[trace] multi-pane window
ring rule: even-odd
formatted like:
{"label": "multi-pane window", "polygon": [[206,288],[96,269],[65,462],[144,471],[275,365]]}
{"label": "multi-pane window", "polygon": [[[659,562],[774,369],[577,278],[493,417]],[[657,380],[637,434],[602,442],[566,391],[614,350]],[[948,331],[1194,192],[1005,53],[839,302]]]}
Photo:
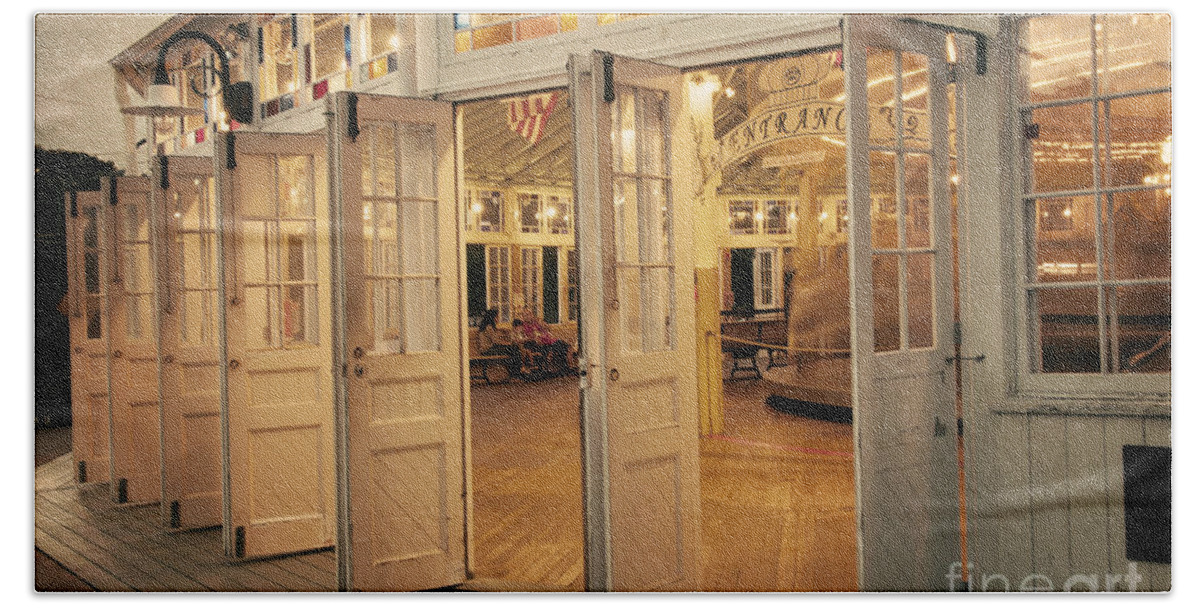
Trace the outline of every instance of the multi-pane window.
{"label": "multi-pane window", "polygon": [[559,33],[573,31],[578,28],[578,16],[574,14],[541,14],[495,13],[455,13],[454,18],[454,30],[455,52],[461,52],[509,44],[514,42],[535,39]]}
{"label": "multi-pane window", "polygon": [[150,196],[146,193],[127,195],[135,201],[123,205],[118,216],[118,234],[123,272],[121,277],[122,295],[125,308],[125,335],[128,342],[143,342],[153,339],[153,286],[148,213]]}
{"label": "multi-pane window", "polygon": [[669,142],[667,135],[667,96],[661,91],[637,88],[620,88],[612,105],[611,124],[612,149],[613,199],[615,221],[617,297],[620,307],[623,347],[633,353],[675,349],[675,274]]}
{"label": "multi-pane window", "polygon": [[316,223],[315,192],[313,159],[309,156],[275,155],[239,155],[238,170],[248,174],[246,190],[238,201],[242,204],[240,232],[242,243],[241,270],[244,274],[246,337],[251,348],[272,349],[319,343],[317,319]]}
{"label": "multi-pane window", "polygon": [[[180,340],[183,345],[215,345],[217,336],[217,323],[216,235],[216,216],[213,191],[213,178],[205,176],[184,176],[173,195],[171,221],[174,225],[175,245],[179,253],[175,270]],[[168,290],[167,297],[172,297]]]}
{"label": "multi-pane window", "polygon": [[1023,205],[1027,253],[1022,288],[1029,330],[1029,367],[1033,372],[1086,373],[1170,372],[1171,274],[1170,270],[1172,127],[1170,21],[1167,15],[1055,15],[1023,20],[1023,67],[1027,94],[1022,109],[1026,166]]}
{"label": "multi-pane window", "polygon": [[296,20],[294,16],[287,16],[264,24],[262,31],[262,40],[261,61],[259,65],[259,97],[264,100],[273,98],[296,91],[299,74],[298,65],[299,55],[297,51]]}
{"label": "multi-pane window", "polygon": [[518,209],[516,211],[522,233],[537,233],[541,232],[541,197],[539,194],[522,192],[517,194]]}
{"label": "multi-pane window", "polygon": [[750,200],[731,200],[729,203],[729,224],[730,234],[735,235],[746,235],[755,234],[756,230],[755,211],[755,202]]}
{"label": "multi-pane window", "polygon": [[783,235],[793,233],[796,219],[795,202],[775,199],[760,200],[732,199],[728,203],[728,222],[730,235],[751,235],[756,234]]}
{"label": "multi-pane window", "polygon": [[535,312],[541,311],[542,307],[542,247],[523,247],[520,249],[521,255],[521,291],[523,298],[523,310]]}
{"label": "multi-pane window", "polygon": [[437,218],[438,212],[434,142],[435,137],[433,125],[389,122],[371,122],[359,136],[361,153],[366,286],[371,311],[375,350],[389,352],[431,352],[440,350],[440,313]]}
{"label": "multi-pane window", "polygon": [[508,246],[488,246],[486,252],[487,309],[495,308],[498,312],[497,322],[506,324],[512,320],[511,301],[511,281],[510,250]]}
{"label": "multi-pane window", "polygon": [[754,288],[754,306],[756,310],[772,309],[780,307],[779,298],[780,294],[781,280],[779,257],[779,250],[772,248],[758,248],[755,253],[753,268],[754,276],[753,284]]}
{"label": "multi-pane window", "polygon": [[469,191],[469,198],[466,229],[482,232],[498,233],[504,231],[504,200],[502,192],[497,190],[473,189]]}
{"label": "multi-pane window", "polygon": [[544,197],[542,214],[548,234],[566,235],[571,233],[571,199],[567,197],[548,195]]}
{"label": "multi-pane window", "polygon": [[350,49],[349,26],[347,19],[343,15],[319,14],[313,16],[313,72],[314,80],[323,79],[331,75],[346,71],[350,63]]}
{"label": "multi-pane window", "polygon": [[82,233],[82,243],[84,310],[86,325],[86,335],[89,340],[103,338],[102,303],[104,296],[104,283],[101,279],[101,232],[101,208],[97,206],[83,206],[80,214],[83,220]]}

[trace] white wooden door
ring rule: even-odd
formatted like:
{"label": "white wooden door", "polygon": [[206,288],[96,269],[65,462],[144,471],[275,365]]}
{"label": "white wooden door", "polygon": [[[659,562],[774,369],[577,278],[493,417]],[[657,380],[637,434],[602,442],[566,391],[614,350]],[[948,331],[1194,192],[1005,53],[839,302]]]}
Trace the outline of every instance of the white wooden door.
{"label": "white wooden door", "polygon": [[138,504],[159,502],[161,493],[160,443],[160,418],[158,394],[158,362],[154,259],[151,224],[152,214],[149,177],[117,177],[115,190],[111,185],[103,189],[113,214],[113,240],[116,248],[111,287],[108,292],[110,326],[109,339],[112,469],[111,495],[116,502]]}
{"label": "white wooden door", "polygon": [[690,138],[682,108],[683,79],[677,69],[596,52],[589,56],[572,56],[569,62],[576,157],[577,236],[580,268],[584,427],[586,586],[596,590],[695,590],[699,583],[699,472],[694,311],[693,213],[689,187],[692,181]]}
{"label": "white wooden door", "polygon": [[171,529],[190,529],[220,525],[222,520],[220,393],[219,309],[217,263],[217,220],[212,157],[167,156],[165,181],[162,165],[156,166],[153,182],[158,235],[158,264],[160,348],[160,384],[163,427],[163,522]]}
{"label": "white wooden door", "polygon": [[860,590],[947,590],[949,572],[958,555],[956,428],[953,369],[946,359],[953,356],[953,286],[949,188],[947,80],[943,33],[923,26],[901,23],[894,16],[856,15],[845,18],[844,49],[849,110],[848,140],[854,432],[856,440],[856,471]]}
{"label": "white wooden door", "polygon": [[69,327],[71,352],[72,448],[77,479],[80,483],[109,481],[110,477],[108,362],[107,334],[108,330],[107,293],[110,287],[109,270],[111,263],[109,228],[110,215],[98,190],[66,194],[66,222],[67,230]]}
{"label": "white wooden door", "polygon": [[340,92],[332,101],[334,112],[328,131],[337,176],[333,190],[340,222],[340,259],[343,314],[339,314],[345,338],[338,357],[345,371],[339,411],[344,464],[342,520],[350,524],[338,541],[342,588],[376,591],[430,589],[465,581],[464,396],[467,384],[461,290],[463,245],[458,236],[452,108],[450,103]]}
{"label": "white wooden door", "polygon": [[223,407],[225,498],[224,526],[227,555],[248,558],[327,547],[335,544],[335,499],[330,313],[330,234],[325,145],[321,136],[241,132],[218,136],[216,165],[224,322]]}

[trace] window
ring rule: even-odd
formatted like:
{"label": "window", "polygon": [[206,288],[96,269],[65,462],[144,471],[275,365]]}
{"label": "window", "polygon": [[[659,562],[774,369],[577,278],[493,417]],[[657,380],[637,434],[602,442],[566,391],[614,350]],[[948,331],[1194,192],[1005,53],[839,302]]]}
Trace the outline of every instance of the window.
{"label": "window", "polygon": [[370,301],[375,352],[435,352],[440,350],[440,314],[437,216],[438,210],[433,125],[392,122],[373,122],[366,124],[359,136],[361,140],[365,278]]}
{"label": "window", "polygon": [[347,70],[350,63],[350,56],[349,27],[343,15],[313,15],[313,58],[315,79],[320,80]]}
{"label": "window", "polygon": [[549,195],[545,197],[544,207],[542,213],[545,221],[546,231],[549,234],[566,235],[571,233],[571,198]]}
{"label": "window", "polygon": [[509,323],[512,319],[511,305],[510,250],[508,246],[488,246],[486,251],[487,263],[487,308],[494,308],[498,310],[497,323]]}
{"label": "window", "polygon": [[122,293],[125,309],[125,335],[128,342],[144,342],[153,339],[153,283],[150,246],[149,223],[146,211],[149,207],[149,193],[140,193],[133,196],[138,202],[124,205],[124,211],[120,214],[119,239],[124,270],[121,277]]}
{"label": "window", "polygon": [[754,219],[755,207],[754,201],[744,200],[733,200],[729,202],[729,218],[730,234],[735,235],[744,235],[755,234],[755,221]]}
{"label": "window", "polygon": [[518,217],[522,233],[537,233],[541,232],[541,198],[538,194],[528,193],[518,193],[517,197],[518,205]]}
{"label": "window", "polygon": [[1026,99],[1022,107],[1025,173],[1023,212],[1026,258],[1021,287],[1028,332],[1025,366],[1031,373],[1081,373],[1102,377],[1114,375],[1122,388],[1131,376],[1171,371],[1171,270],[1170,266],[1172,129],[1170,22],[1168,15],[1117,15],[1060,15],[1028,18],[1022,22]]}
{"label": "window", "polygon": [[759,310],[772,309],[780,307],[779,297],[780,277],[779,250],[772,248],[758,248],[755,253],[753,269],[754,309]]}
{"label": "window", "polygon": [[504,200],[501,192],[494,190],[469,190],[469,207],[467,215],[467,230],[477,230],[481,232],[498,233],[504,231]]}
{"label": "window", "polygon": [[179,334],[181,345],[215,345],[217,336],[217,292],[215,240],[216,236],[216,215],[213,197],[213,178],[205,176],[183,177],[183,184],[174,191],[172,217],[168,220],[175,224],[175,243],[179,252],[176,283],[179,302]]}
{"label": "window", "polygon": [[764,202],[765,212],[765,233],[774,235],[779,234],[791,234],[794,223],[797,217],[792,205],[789,201],[783,200],[769,200]]}
{"label": "window", "polygon": [[541,247],[521,247],[521,290],[523,299],[521,303],[522,310],[537,313],[541,313],[542,291],[542,252]]}
{"label": "window", "polygon": [[289,16],[266,23],[263,27],[261,60],[259,66],[259,97],[266,101],[295,91],[299,72],[297,68],[298,58],[296,43],[295,19]]}
{"label": "window", "polygon": [[312,159],[308,156],[245,155],[238,158],[238,168],[256,177],[246,181],[253,184],[238,201],[245,206],[240,228],[243,262],[247,340],[252,349],[273,349],[318,344],[316,252],[316,214]]}
{"label": "window", "polygon": [[82,233],[83,285],[87,340],[102,339],[102,303],[104,298],[103,285],[100,274],[101,256],[100,236],[101,208],[96,206],[83,206],[81,212],[83,223]]}
{"label": "window", "polygon": [[530,40],[564,32],[575,31],[578,27],[578,16],[574,14],[547,14],[543,15],[508,13],[455,13],[454,18],[455,51],[459,53],[479,49],[509,44],[516,41]]}

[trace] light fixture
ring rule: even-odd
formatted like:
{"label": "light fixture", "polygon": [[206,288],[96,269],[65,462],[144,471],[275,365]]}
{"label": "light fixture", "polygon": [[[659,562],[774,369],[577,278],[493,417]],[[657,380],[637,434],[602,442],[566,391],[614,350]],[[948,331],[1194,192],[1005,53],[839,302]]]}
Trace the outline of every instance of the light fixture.
{"label": "light fixture", "polygon": [[190,39],[199,40],[207,44],[213,51],[220,63],[219,77],[221,82],[221,89],[223,105],[233,119],[241,123],[251,123],[253,115],[252,85],[246,81],[230,83],[228,65],[224,50],[216,40],[204,33],[193,31],[180,31],[171,35],[160,47],[153,80],[147,91],[146,103],[122,108],[122,113],[134,115],[158,117],[175,117],[202,114],[202,109],[183,106],[180,102],[177,89],[172,85],[166,69],[166,55],[170,47],[180,41]]}
{"label": "light fixture", "polygon": [[727,98],[731,98],[735,96],[736,92],[733,88],[727,86],[724,90],[725,95]]}

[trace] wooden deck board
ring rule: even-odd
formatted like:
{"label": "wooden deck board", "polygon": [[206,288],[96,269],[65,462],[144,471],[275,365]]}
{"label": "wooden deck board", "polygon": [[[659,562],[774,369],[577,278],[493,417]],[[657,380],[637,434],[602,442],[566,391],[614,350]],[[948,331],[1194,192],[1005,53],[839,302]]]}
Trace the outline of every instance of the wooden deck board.
{"label": "wooden deck board", "polygon": [[157,505],[132,506],[112,504],[105,484],[75,484],[70,454],[35,469],[35,545],[91,587],[106,591],[333,591],[336,585],[335,562],[332,552],[282,557],[274,559],[240,562],[224,557],[220,528],[185,531],[168,531],[160,526]]}

